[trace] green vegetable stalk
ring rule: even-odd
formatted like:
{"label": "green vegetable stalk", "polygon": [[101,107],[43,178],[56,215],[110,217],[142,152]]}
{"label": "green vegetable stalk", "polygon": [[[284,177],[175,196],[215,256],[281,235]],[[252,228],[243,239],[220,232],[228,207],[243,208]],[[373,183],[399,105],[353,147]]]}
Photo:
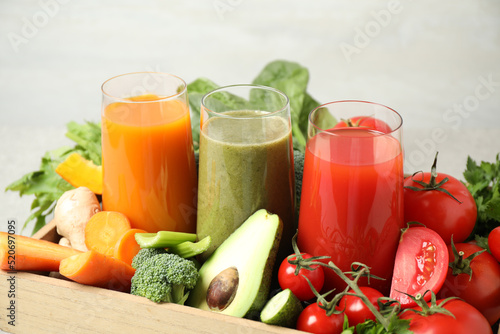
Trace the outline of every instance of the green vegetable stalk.
{"label": "green vegetable stalk", "polygon": [[169,231],[160,231],[156,233],[136,233],[135,236],[136,241],[141,248],[165,248],[174,246],[184,242],[188,241],[192,242],[196,240],[196,234],[192,233],[188,233]]}
{"label": "green vegetable stalk", "polygon": [[139,246],[144,249],[161,249],[168,248],[168,253],[176,254],[183,258],[189,258],[194,257],[204,252],[209,248],[211,241],[211,237],[208,236],[198,242],[194,242],[196,239],[196,234],[170,231],[160,231],[156,233],[136,233],[135,238]]}

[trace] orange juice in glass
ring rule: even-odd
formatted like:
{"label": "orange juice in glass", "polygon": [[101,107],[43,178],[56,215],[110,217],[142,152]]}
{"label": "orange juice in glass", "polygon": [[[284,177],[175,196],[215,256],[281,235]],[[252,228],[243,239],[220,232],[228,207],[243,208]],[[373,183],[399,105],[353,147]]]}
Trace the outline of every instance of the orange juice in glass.
{"label": "orange juice in glass", "polygon": [[196,202],[197,178],[191,130],[186,84],[182,79],[169,74],[149,72],[123,74],[108,80],[102,85],[103,98],[101,118],[102,124],[103,210],[122,212],[129,218],[132,227],[154,232],[165,230],[195,233],[196,227]]}

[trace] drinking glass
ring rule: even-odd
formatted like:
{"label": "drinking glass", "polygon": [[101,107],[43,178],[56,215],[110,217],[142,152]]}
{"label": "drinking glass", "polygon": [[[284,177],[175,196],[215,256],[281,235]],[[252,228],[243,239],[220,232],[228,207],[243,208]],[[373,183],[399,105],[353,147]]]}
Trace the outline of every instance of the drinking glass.
{"label": "drinking glass", "polygon": [[[403,149],[401,141],[402,129],[402,118],[397,112],[383,105],[362,101],[339,101],[325,104],[313,110],[309,115],[308,134],[305,157],[299,220],[298,245],[300,250],[316,256],[327,255],[343,271],[350,271],[352,262],[361,262],[370,267],[371,273],[386,280],[370,279],[370,286],[387,293],[390,287],[394,260],[400,234],[400,230],[403,226]],[[341,292],[346,285],[332,270],[326,270],[325,291],[334,288]],[[360,285],[367,285],[366,279],[360,279]]]}
{"label": "drinking glass", "polygon": [[170,74],[150,72],[140,72],[120,75],[106,81],[102,86],[103,99],[101,116],[102,126],[102,145],[103,185],[102,201],[104,210],[121,212],[129,218],[132,227],[154,232],[161,230],[168,230],[194,233],[196,226],[196,200],[197,178],[188,104],[186,83],[180,78]]}
{"label": "drinking glass", "polygon": [[295,184],[294,179],[293,154],[289,99],[285,94],[273,88],[254,85],[234,85],[217,89],[207,94],[202,98],[201,113],[201,126],[199,156],[199,172],[197,233],[199,240],[210,234],[212,241],[210,248],[203,256],[207,257],[236,229],[252,214],[259,209],[265,209],[279,216],[284,223],[281,254],[287,249],[291,251],[291,238],[295,230],[294,225]]}

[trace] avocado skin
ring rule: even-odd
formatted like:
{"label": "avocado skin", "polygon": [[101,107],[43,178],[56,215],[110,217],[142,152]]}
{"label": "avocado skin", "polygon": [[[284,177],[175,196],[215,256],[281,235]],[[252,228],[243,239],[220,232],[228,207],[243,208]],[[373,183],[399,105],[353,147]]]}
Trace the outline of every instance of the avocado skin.
{"label": "avocado skin", "polygon": [[257,297],[251,307],[247,313],[244,317],[249,319],[258,320],[260,319],[260,312],[267,302],[269,298],[271,284],[273,276],[273,271],[283,230],[283,224],[280,218],[278,229],[275,236],[275,241],[273,246],[270,252],[265,266],[264,273],[260,287],[258,292]]}
{"label": "avocado skin", "polygon": [[[261,234],[255,233],[257,224],[248,229],[253,236],[248,240],[245,233],[240,233],[237,238],[232,238],[229,244],[224,248],[224,243],[209,257],[200,270],[200,278],[195,288],[191,292],[186,305],[206,310],[210,310],[206,301],[208,285],[222,270],[230,266],[236,266],[241,275],[247,275],[247,281],[241,279],[238,287],[238,291],[230,306],[218,313],[258,320],[260,316],[260,312],[268,300],[274,267],[283,230],[283,222],[278,216],[261,209],[248,218],[256,217],[264,220],[273,219],[273,226],[264,231],[273,233],[264,238]],[[238,298],[238,292],[243,289],[252,289],[252,298]],[[260,262],[258,272],[251,267],[257,261],[266,261]],[[266,247],[266,252],[254,251],[260,247]],[[252,285],[257,277],[261,277],[259,284]],[[247,256],[242,256],[247,260],[241,261],[241,252],[245,252]],[[257,242],[262,239],[266,241],[263,246]],[[241,247],[250,243],[254,247]],[[259,253],[262,258],[256,258]],[[239,229],[245,226],[244,222]],[[233,234],[239,232],[236,230]]]}

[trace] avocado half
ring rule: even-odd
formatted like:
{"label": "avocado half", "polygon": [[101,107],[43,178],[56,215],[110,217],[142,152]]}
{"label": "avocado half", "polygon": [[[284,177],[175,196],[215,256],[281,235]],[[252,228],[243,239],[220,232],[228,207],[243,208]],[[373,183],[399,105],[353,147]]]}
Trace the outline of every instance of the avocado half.
{"label": "avocado half", "polygon": [[[258,316],[260,311],[264,306],[268,298],[273,268],[284,224],[278,216],[261,209],[256,212],[251,216],[221,244],[199,269],[200,277],[195,288],[191,291],[186,304],[198,308],[217,312],[238,317],[254,318]],[[213,304],[225,304],[214,309]]]}

